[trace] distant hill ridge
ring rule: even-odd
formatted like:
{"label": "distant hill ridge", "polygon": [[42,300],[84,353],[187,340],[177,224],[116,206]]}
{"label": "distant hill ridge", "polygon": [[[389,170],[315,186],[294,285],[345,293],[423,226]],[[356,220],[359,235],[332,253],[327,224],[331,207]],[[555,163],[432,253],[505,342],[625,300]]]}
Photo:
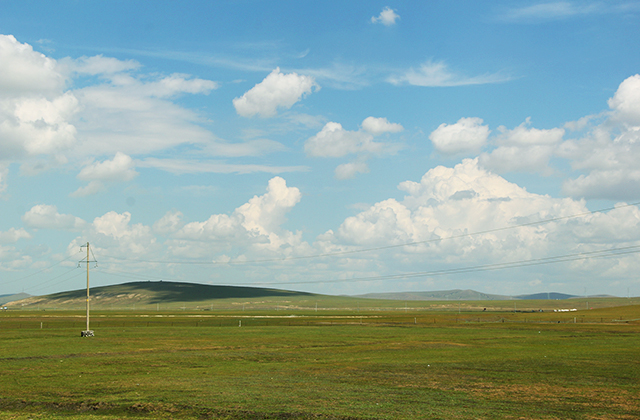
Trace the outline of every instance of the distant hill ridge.
{"label": "distant hill ridge", "polygon": [[32,296],[26,293],[18,293],[16,294],[10,294],[0,295],[0,305],[3,305],[7,303],[19,300],[25,299],[30,297]]}
{"label": "distant hill ridge", "polygon": [[355,297],[374,299],[397,300],[465,300],[508,300],[512,299],[525,300],[544,300],[548,299],[553,300],[560,300],[574,298],[579,296],[565,294],[554,292],[512,296],[491,294],[488,294],[467,289],[467,290],[454,289],[454,290],[422,292],[372,293],[354,296]]}
{"label": "distant hill ridge", "polygon": [[[276,289],[238,286],[204,285],[206,284],[165,281],[139,281],[115,285],[91,288],[91,302],[103,307],[111,305],[149,305],[200,302],[220,299],[289,298],[311,298],[317,294]],[[432,301],[437,300],[482,301],[515,299],[520,300],[534,299],[543,300],[560,300],[574,298],[578,296],[552,292],[526,295],[510,296],[483,293],[472,290],[454,290],[422,292],[372,293],[348,297],[402,301]],[[86,298],[86,288],[43,296],[31,296],[23,294],[0,296],[8,306],[29,306],[40,305],[50,307],[75,307],[84,305]]]}

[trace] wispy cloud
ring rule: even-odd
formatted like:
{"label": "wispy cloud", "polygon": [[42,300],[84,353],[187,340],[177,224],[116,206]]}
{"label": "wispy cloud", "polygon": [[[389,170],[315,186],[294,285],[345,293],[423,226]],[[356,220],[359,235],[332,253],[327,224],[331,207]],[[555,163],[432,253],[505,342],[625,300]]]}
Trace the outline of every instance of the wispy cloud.
{"label": "wispy cloud", "polygon": [[337,89],[355,90],[370,85],[368,72],[372,69],[368,69],[364,66],[357,66],[338,63],[334,62],[331,66],[316,68],[307,68],[291,69],[295,72],[312,76],[323,86],[328,86]]}
{"label": "wispy cloud", "polygon": [[261,172],[274,174],[292,172],[305,172],[310,170],[307,166],[275,166],[248,164],[231,164],[215,161],[201,161],[178,159],[168,159],[149,158],[136,162],[136,166],[154,168],[177,174],[214,173],[234,173],[243,174]]}
{"label": "wispy cloud", "polygon": [[553,2],[544,2],[522,7],[509,9],[498,16],[499,20],[510,22],[519,22],[532,23],[553,20],[559,20],[588,15],[615,13],[623,13],[635,11],[640,11],[640,3],[636,2],[631,2],[614,5],[601,2],[582,2],[557,1]]}
{"label": "wispy cloud", "polygon": [[427,61],[421,65],[418,69],[411,68],[404,72],[387,78],[387,81],[395,85],[409,85],[431,87],[441,87],[471,85],[499,83],[510,81],[512,77],[501,72],[485,74],[474,76],[467,76],[453,72],[448,68],[447,64],[441,61],[436,62],[432,61]]}

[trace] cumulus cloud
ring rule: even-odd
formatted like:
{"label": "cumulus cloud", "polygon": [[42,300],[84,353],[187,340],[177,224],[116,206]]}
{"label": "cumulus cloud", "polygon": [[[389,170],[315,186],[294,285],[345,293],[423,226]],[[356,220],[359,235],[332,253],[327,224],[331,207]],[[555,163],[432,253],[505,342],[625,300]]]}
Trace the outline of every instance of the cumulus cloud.
{"label": "cumulus cloud", "polygon": [[251,117],[257,115],[264,117],[271,117],[275,116],[280,108],[288,109],[307,95],[320,88],[313,77],[291,73],[287,74],[281,73],[279,68],[276,68],[261,82],[248,91],[240,97],[233,100],[233,104],[238,114],[245,117]]}
{"label": "cumulus cloud", "polygon": [[486,144],[490,131],[487,125],[482,125],[483,120],[479,118],[461,118],[457,123],[450,125],[442,124],[430,134],[429,138],[437,151],[446,155],[450,155],[472,153],[478,153],[482,147]]}
{"label": "cumulus cloud", "polygon": [[382,144],[373,142],[373,136],[367,133],[360,131],[349,131],[344,129],[340,123],[330,122],[323,127],[321,131],[309,139],[305,143],[305,151],[309,156],[320,157],[342,157],[351,154],[363,151],[370,152],[380,152]]}
{"label": "cumulus cloud", "polygon": [[83,228],[87,222],[75,216],[67,214],[62,214],[58,213],[57,207],[53,205],[47,205],[41,204],[33,207],[22,216],[22,220],[25,225],[32,228],[43,229],[76,230]]}
{"label": "cumulus cloud", "polygon": [[34,51],[30,45],[18,42],[13,35],[0,35],[0,92],[2,96],[43,95],[47,96],[59,94],[65,85],[66,79],[56,68],[56,61]]}
{"label": "cumulus cloud", "polygon": [[[208,94],[219,86],[216,82],[179,74],[168,75],[140,74],[141,64],[133,60],[120,60],[100,55],[92,57],[66,58],[57,61],[33,50],[30,45],[20,43],[12,36],[1,35],[0,40],[0,160],[21,162],[23,174],[35,175],[53,167],[80,162],[88,156],[112,156],[118,152],[127,155],[150,153],[187,144],[201,149],[215,140],[215,136],[203,127],[200,115],[175,103],[172,98],[185,94]],[[88,195],[104,187],[103,180],[92,179],[91,184],[76,191],[75,195]],[[85,87],[74,89],[76,81]],[[215,147],[206,152],[216,153]],[[250,154],[255,148],[248,147]],[[4,175],[0,185],[4,186]]]}
{"label": "cumulus cloud", "polygon": [[6,244],[7,243],[14,243],[21,239],[31,239],[32,235],[22,228],[19,229],[11,228],[9,230],[4,232],[0,232],[0,243]]}
{"label": "cumulus cloud", "polygon": [[[372,246],[418,242],[452,237],[468,232],[479,232],[511,225],[570,214],[575,214],[585,211],[584,204],[567,199],[556,199],[531,193],[508,181],[479,167],[476,159],[466,159],[460,164],[450,168],[440,166],[428,171],[419,182],[407,181],[400,184],[399,189],[407,193],[403,200],[387,199],[376,204],[355,216],[347,218],[333,236],[338,241],[353,244]],[[544,229],[524,227],[515,230],[454,239],[446,242],[420,245],[415,251],[433,253],[448,258],[460,258],[483,259],[494,253],[492,259],[508,256],[515,257],[529,257],[536,252],[542,252],[549,244],[545,239]]]}
{"label": "cumulus cloud", "polygon": [[441,61],[427,61],[417,69],[412,68],[397,75],[391,76],[386,81],[395,85],[409,85],[429,87],[445,87],[471,85],[499,83],[505,82],[511,79],[511,77],[500,73],[486,74],[475,76],[467,76],[453,72],[448,68],[447,64]]}
{"label": "cumulus cloud", "polygon": [[286,214],[301,200],[301,192],[296,188],[287,186],[285,180],[280,177],[274,177],[269,181],[266,193],[260,196],[255,196],[246,203],[236,209],[231,215],[221,214],[214,214],[206,221],[188,223],[176,230],[180,223],[180,217],[175,214],[167,214],[156,226],[166,232],[173,231],[171,247],[175,254],[183,253],[187,249],[197,254],[203,252],[197,248],[201,246],[195,242],[206,241],[211,250],[228,250],[233,246],[240,246],[239,252],[251,252],[274,251],[290,252],[302,244],[301,232],[294,233],[281,228],[282,224],[286,221]]}
{"label": "cumulus cloud", "polygon": [[489,153],[483,153],[480,157],[480,161],[483,166],[498,172],[538,172],[549,173],[548,163],[562,141],[565,132],[563,128],[539,129],[529,127],[531,119],[527,118],[525,122],[514,129],[510,130],[503,126],[497,128],[500,134],[495,140],[498,147]]}
{"label": "cumulus cloud", "polygon": [[402,125],[395,123],[391,123],[385,118],[367,117],[362,123],[362,129],[375,136],[380,135],[384,133],[395,133],[403,131],[404,129]]}
{"label": "cumulus cloud", "polygon": [[112,160],[106,160],[102,162],[96,162],[85,166],[78,175],[78,179],[84,180],[117,181],[123,182],[133,180],[138,174],[134,169],[135,165],[131,157],[123,153],[118,152]]}
{"label": "cumulus cloud", "polygon": [[636,127],[640,125],[640,75],[637,74],[624,80],[619,86],[613,97],[608,100],[608,105],[614,112],[613,118],[628,126]]}
{"label": "cumulus cloud", "polygon": [[76,177],[81,180],[90,181],[88,185],[81,187],[70,195],[73,197],[82,197],[95,194],[106,190],[105,182],[125,182],[134,179],[139,173],[134,169],[135,165],[131,157],[122,153],[118,152],[112,160],[106,160],[102,162],[93,162],[86,165]]}
{"label": "cumulus cloud", "polygon": [[380,23],[386,26],[391,26],[395,24],[396,20],[400,19],[400,17],[395,10],[387,6],[382,11],[377,17],[371,17],[371,22],[375,24],[376,23]]}
{"label": "cumulus cloud", "polygon": [[404,130],[400,124],[393,123],[389,123],[386,118],[381,118],[367,117],[362,124],[362,130],[354,131],[345,130],[340,123],[330,122],[325,125],[319,133],[305,141],[305,151],[309,156],[320,157],[342,157],[349,154],[360,153],[369,153],[374,154],[393,153],[397,150],[397,146],[373,141],[375,136],[385,133],[394,133]]}
{"label": "cumulus cloud", "polygon": [[86,244],[86,237],[91,238],[91,245],[95,254],[103,257],[128,258],[135,256],[140,257],[157,256],[161,250],[157,243],[156,238],[152,233],[151,228],[140,223],[131,223],[132,216],[130,212],[119,213],[112,211],[95,218],[93,222],[84,226],[83,235],[76,238],[68,245],[68,253],[74,253],[79,246]]}
{"label": "cumulus cloud", "polygon": [[[620,244],[636,244],[640,228],[640,210],[632,205],[606,213],[589,214],[584,202],[566,198],[561,199],[532,193],[479,166],[477,159],[466,159],[452,168],[440,166],[428,171],[420,181],[405,181],[398,188],[406,193],[402,200],[388,199],[377,202],[354,216],[348,217],[335,231],[331,230],[320,236],[314,245],[322,248],[325,252],[407,244],[390,251],[368,253],[366,258],[351,257],[351,264],[363,264],[358,268],[361,272],[369,269],[384,270],[387,265],[397,267],[399,263],[407,271],[425,271],[424,261],[429,260],[428,270],[488,263],[518,261],[577,252],[609,249]],[[620,261],[609,260],[581,260],[564,267],[574,272],[593,275],[612,276]],[[558,273],[557,266],[552,271],[541,268],[547,281]],[[579,214],[583,216],[536,224],[532,223]],[[535,270],[521,275],[539,278]],[[480,277],[481,273],[474,273],[472,277]]]}
{"label": "cumulus cloud", "polygon": [[395,154],[402,145],[385,142],[374,141],[374,137],[387,133],[396,133],[405,129],[399,124],[390,122],[385,118],[368,117],[363,121],[361,129],[356,131],[345,130],[340,123],[332,122],[327,123],[320,132],[307,140],[304,147],[307,156],[338,158],[353,154],[357,155],[356,161],[339,165],[335,170],[335,178],[341,180],[350,179],[361,173],[369,173],[369,168],[365,161],[373,155]]}
{"label": "cumulus cloud", "polygon": [[558,156],[569,159],[573,168],[583,173],[575,178],[566,180],[563,185],[563,193],[576,197],[624,200],[636,199],[640,198],[640,176],[637,163],[640,158],[640,113],[637,109],[640,105],[640,75],[634,75],[624,80],[619,86],[613,97],[609,99],[608,104],[611,109],[604,121],[587,131],[584,137],[568,140],[561,144],[557,151]]}
{"label": "cumulus cloud", "polygon": [[337,166],[335,170],[335,175],[336,179],[343,180],[350,179],[354,178],[357,174],[362,173],[369,173],[369,168],[366,162],[351,162]]}
{"label": "cumulus cloud", "polygon": [[183,215],[180,211],[169,211],[160,219],[153,225],[153,231],[163,235],[174,233],[180,229],[184,224],[183,220],[182,222]]}
{"label": "cumulus cloud", "polygon": [[580,197],[588,199],[598,199],[621,200],[632,198],[640,197],[640,170],[636,169],[624,168],[625,169],[601,170],[595,170],[587,175],[581,175],[574,179],[568,179],[563,184],[563,192],[567,195],[574,197]]}
{"label": "cumulus cloud", "polygon": [[76,127],[68,121],[78,110],[78,102],[75,96],[69,92],[51,100],[41,97],[25,97],[0,100],[0,139],[4,140],[0,144],[0,158],[7,159],[17,159],[29,156],[57,154],[69,150],[76,142]]}

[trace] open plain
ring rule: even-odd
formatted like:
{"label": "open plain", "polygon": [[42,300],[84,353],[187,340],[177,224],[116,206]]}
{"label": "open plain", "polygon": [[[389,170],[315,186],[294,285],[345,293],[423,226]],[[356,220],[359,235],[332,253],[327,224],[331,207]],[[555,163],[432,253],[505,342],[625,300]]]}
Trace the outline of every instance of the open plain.
{"label": "open plain", "polygon": [[225,419],[480,419],[489,418],[536,419],[640,419],[640,307],[634,299],[590,299],[591,303],[573,299],[570,305],[585,308],[570,312],[554,312],[550,305],[569,305],[565,302],[534,301],[520,302],[516,312],[512,302],[484,302],[498,306],[486,310],[477,302],[459,302],[446,308],[415,302],[380,309],[381,301],[359,300],[350,308],[330,308],[327,301],[320,310],[282,302],[276,308],[259,310],[230,304],[229,308],[164,310],[158,306],[141,309],[101,309],[92,314],[91,327],[97,336],[80,338],[85,320],[82,310],[11,310],[0,313],[0,417],[4,419],[55,419],[186,418]]}

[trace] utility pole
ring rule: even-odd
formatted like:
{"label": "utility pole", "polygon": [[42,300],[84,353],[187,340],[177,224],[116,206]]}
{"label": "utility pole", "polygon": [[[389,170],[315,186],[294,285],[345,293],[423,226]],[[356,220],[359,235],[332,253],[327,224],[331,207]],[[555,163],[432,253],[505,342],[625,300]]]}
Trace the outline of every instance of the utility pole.
{"label": "utility pole", "polygon": [[81,332],[81,337],[94,337],[94,331],[90,330],[90,298],[89,275],[89,265],[91,261],[90,258],[90,245],[87,241],[86,245],[82,245],[81,248],[86,247],[87,252],[86,263],[87,286],[86,303],[86,330]]}

